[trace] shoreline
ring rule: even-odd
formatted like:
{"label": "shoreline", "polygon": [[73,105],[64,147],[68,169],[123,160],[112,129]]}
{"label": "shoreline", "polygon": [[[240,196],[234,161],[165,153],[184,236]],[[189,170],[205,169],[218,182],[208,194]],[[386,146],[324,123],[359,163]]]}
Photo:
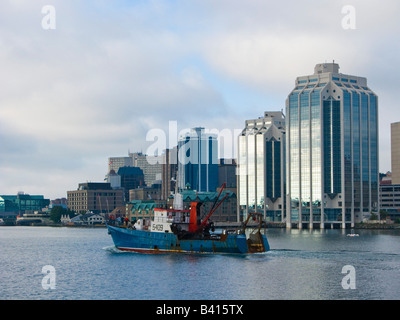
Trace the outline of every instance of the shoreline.
{"label": "shoreline", "polygon": [[[393,230],[400,229],[400,224],[374,223],[356,223],[353,228],[346,228],[342,230],[346,230],[367,229],[372,230]],[[28,226],[43,227],[53,227],[82,228],[93,229],[106,228],[106,224],[86,225],[76,225],[54,224],[34,224],[32,225],[0,225],[0,227]],[[242,223],[232,222],[225,223],[221,222],[216,222],[215,225],[216,228],[239,228]],[[264,226],[268,229],[286,229],[286,223],[278,222],[267,222]],[[312,230],[322,230],[319,228],[315,228]],[[298,230],[298,228],[291,228],[295,230]],[[311,230],[306,228],[302,228],[305,230]],[[333,228],[336,229],[342,229],[340,228]],[[250,224],[249,227],[253,227]],[[324,228],[327,229],[332,229],[330,228]],[[256,227],[256,224],[253,226]]]}

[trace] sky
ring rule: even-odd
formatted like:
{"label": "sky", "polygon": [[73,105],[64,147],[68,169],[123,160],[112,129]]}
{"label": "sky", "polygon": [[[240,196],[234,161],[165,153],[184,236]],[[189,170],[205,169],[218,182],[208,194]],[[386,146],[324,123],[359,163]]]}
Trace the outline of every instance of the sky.
{"label": "sky", "polygon": [[[149,139],[151,132],[164,132],[169,138],[171,123],[176,124],[178,131],[198,126],[232,133],[243,128],[245,120],[261,117],[265,111],[284,111],[287,96],[293,88],[296,77],[313,74],[315,64],[334,61],[339,64],[341,73],[366,77],[369,86],[379,97],[380,172],[391,171],[390,148],[390,123],[400,121],[398,98],[400,55],[400,2],[396,0],[334,0],[271,1],[253,0],[129,0],[68,0],[0,0],[0,194],[16,194],[22,191],[29,194],[40,194],[50,199],[66,197],[67,191],[77,189],[79,183],[104,181],[109,157],[127,156],[129,152],[147,151],[154,141]],[[350,4],[352,11],[344,10]]]}

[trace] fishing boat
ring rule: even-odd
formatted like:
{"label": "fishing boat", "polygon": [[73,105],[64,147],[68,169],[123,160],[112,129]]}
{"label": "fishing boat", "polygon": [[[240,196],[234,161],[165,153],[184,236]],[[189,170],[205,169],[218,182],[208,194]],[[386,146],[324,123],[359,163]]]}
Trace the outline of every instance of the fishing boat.
{"label": "fishing boat", "polygon": [[223,186],[212,208],[205,218],[201,220],[200,210],[202,202],[192,202],[190,210],[164,209],[154,209],[154,219],[138,219],[133,226],[118,226],[107,224],[108,232],[111,236],[115,245],[119,250],[143,253],[167,253],[171,252],[188,253],[237,253],[241,254],[265,252],[270,250],[268,241],[266,236],[261,213],[249,213],[246,220],[239,228],[230,230],[226,229],[216,230],[214,225],[209,219],[221,203],[225,200],[226,196],[217,203],[224,186]]}

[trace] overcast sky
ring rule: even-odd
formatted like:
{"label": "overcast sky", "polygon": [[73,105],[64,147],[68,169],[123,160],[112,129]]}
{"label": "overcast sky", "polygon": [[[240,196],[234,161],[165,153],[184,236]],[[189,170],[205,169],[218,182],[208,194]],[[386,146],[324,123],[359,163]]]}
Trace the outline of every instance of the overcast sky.
{"label": "overcast sky", "polygon": [[[153,129],[168,130],[169,121],[176,121],[179,130],[196,126],[220,130],[243,129],[245,120],[262,116],[265,111],[278,111],[285,108],[286,97],[293,88],[296,76],[312,74],[316,63],[336,61],[342,73],[366,77],[370,87],[379,97],[380,151],[380,172],[390,171],[390,123],[400,121],[398,96],[400,63],[400,2],[396,0],[301,1],[221,0],[156,0],[142,1],[77,0],[73,1],[0,0],[0,194],[15,194],[20,191],[31,194],[41,194],[50,199],[66,197],[66,191],[76,189],[79,183],[89,181],[103,181],[107,168],[108,156],[128,156],[128,151],[146,151],[150,143],[145,141],[147,133]],[[347,15],[341,12],[346,4],[355,8],[355,29],[344,29],[341,22]],[[55,29],[44,28],[53,16],[41,10],[47,4],[55,8]]]}

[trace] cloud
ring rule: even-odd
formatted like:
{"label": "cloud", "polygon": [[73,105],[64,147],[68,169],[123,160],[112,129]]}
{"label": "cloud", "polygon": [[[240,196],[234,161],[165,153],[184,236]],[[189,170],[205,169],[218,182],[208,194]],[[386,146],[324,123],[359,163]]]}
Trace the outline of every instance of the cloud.
{"label": "cloud", "polygon": [[[341,26],[342,8],[346,1],[285,1],[277,2],[250,0],[245,2],[236,0],[169,1],[54,1],[57,13],[57,30],[43,30],[41,26],[43,1],[3,1],[0,16],[0,87],[0,146],[0,193],[14,194],[25,186],[33,193],[41,192],[52,198],[66,195],[66,191],[87,180],[102,180],[107,170],[107,157],[127,155],[127,151],[145,150],[150,143],[145,141],[146,132],[157,127],[167,132],[169,121],[177,121],[179,130],[196,126],[204,126],[210,129],[241,129],[246,119],[262,116],[264,111],[284,108],[286,96],[293,87],[295,77],[312,73],[315,64],[334,59],[340,64],[342,72],[367,77],[371,87],[380,97],[381,146],[386,154],[390,152],[387,142],[390,122],[395,121],[397,81],[393,67],[399,64],[399,45],[395,41],[399,27],[398,15],[400,6],[397,1],[388,1],[383,4],[373,1],[353,1],[357,14],[357,30],[345,30]],[[391,166],[386,157],[381,157],[381,167],[385,170]]]}

